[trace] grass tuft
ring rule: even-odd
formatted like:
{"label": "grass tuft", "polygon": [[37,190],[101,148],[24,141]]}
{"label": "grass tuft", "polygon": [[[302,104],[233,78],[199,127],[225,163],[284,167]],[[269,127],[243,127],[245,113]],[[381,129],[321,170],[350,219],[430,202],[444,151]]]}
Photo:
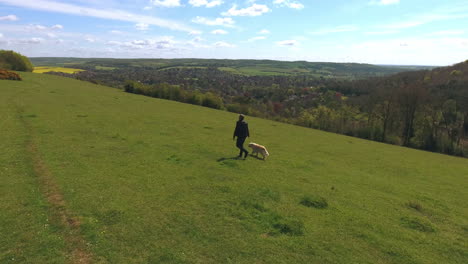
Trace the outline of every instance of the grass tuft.
{"label": "grass tuft", "polygon": [[304,225],[301,221],[293,219],[281,219],[277,222],[273,226],[279,233],[292,236],[299,236],[304,234]]}
{"label": "grass tuft", "polygon": [[117,210],[109,210],[99,215],[99,220],[105,224],[108,225],[112,225],[116,224],[120,222],[124,219],[124,212]]}
{"label": "grass tuft", "polygon": [[403,226],[407,228],[413,229],[418,231],[430,233],[430,232],[434,232],[436,231],[432,224],[429,222],[423,219],[414,217],[403,217],[399,220],[401,220],[402,227]]}
{"label": "grass tuft", "polygon": [[406,203],[406,206],[417,211],[422,212],[423,208],[421,204],[419,202],[415,201],[408,201],[410,202]]}
{"label": "grass tuft", "polygon": [[301,199],[300,204],[307,207],[311,207],[321,209],[327,208],[328,207],[328,203],[326,199],[322,197],[318,196],[306,196]]}

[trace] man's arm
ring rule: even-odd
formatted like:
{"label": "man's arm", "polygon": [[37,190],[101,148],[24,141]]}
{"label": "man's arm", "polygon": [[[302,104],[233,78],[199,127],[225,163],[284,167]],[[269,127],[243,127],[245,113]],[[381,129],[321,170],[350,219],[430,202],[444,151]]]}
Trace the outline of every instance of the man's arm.
{"label": "man's arm", "polygon": [[237,122],[236,125],[233,135],[233,141],[235,138],[239,128],[239,124]]}

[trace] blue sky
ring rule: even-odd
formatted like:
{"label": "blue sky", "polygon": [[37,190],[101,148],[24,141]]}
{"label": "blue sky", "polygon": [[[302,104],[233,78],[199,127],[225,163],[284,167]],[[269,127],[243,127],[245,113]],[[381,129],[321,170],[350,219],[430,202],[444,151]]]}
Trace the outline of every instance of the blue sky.
{"label": "blue sky", "polygon": [[263,0],[244,0],[238,1],[216,0],[67,0],[0,0],[0,49],[12,49],[28,56],[104,57],[123,58],[210,58],[295,60],[420,65],[449,65],[468,59],[468,0]]}

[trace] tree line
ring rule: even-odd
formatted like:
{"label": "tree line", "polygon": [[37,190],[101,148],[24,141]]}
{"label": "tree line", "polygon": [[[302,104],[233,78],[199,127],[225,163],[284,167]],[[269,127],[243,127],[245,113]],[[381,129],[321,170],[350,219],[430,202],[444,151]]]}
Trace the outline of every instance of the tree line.
{"label": "tree line", "polygon": [[181,89],[179,85],[172,85],[165,83],[154,85],[146,85],[139,82],[133,81],[127,81],[124,86],[125,92],[144,95],[157,98],[165,99],[187,103],[197,105],[203,106],[216,109],[223,109],[223,103],[222,98],[213,93],[209,92],[204,93],[197,90],[195,91],[189,91]]}

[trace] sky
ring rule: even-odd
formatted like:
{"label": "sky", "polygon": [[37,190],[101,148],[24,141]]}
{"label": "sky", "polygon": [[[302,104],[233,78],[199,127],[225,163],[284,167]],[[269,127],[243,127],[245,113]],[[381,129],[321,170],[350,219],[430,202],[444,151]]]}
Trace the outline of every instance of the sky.
{"label": "sky", "polygon": [[468,0],[242,0],[238,1],[218,0],[6,0],[0,0],[0,49],[13,50],[29,57],[89,57],[112,58],[194,58],[300,60],[316,62],[347,62],[406,65],[451,65],[468,59]]}

